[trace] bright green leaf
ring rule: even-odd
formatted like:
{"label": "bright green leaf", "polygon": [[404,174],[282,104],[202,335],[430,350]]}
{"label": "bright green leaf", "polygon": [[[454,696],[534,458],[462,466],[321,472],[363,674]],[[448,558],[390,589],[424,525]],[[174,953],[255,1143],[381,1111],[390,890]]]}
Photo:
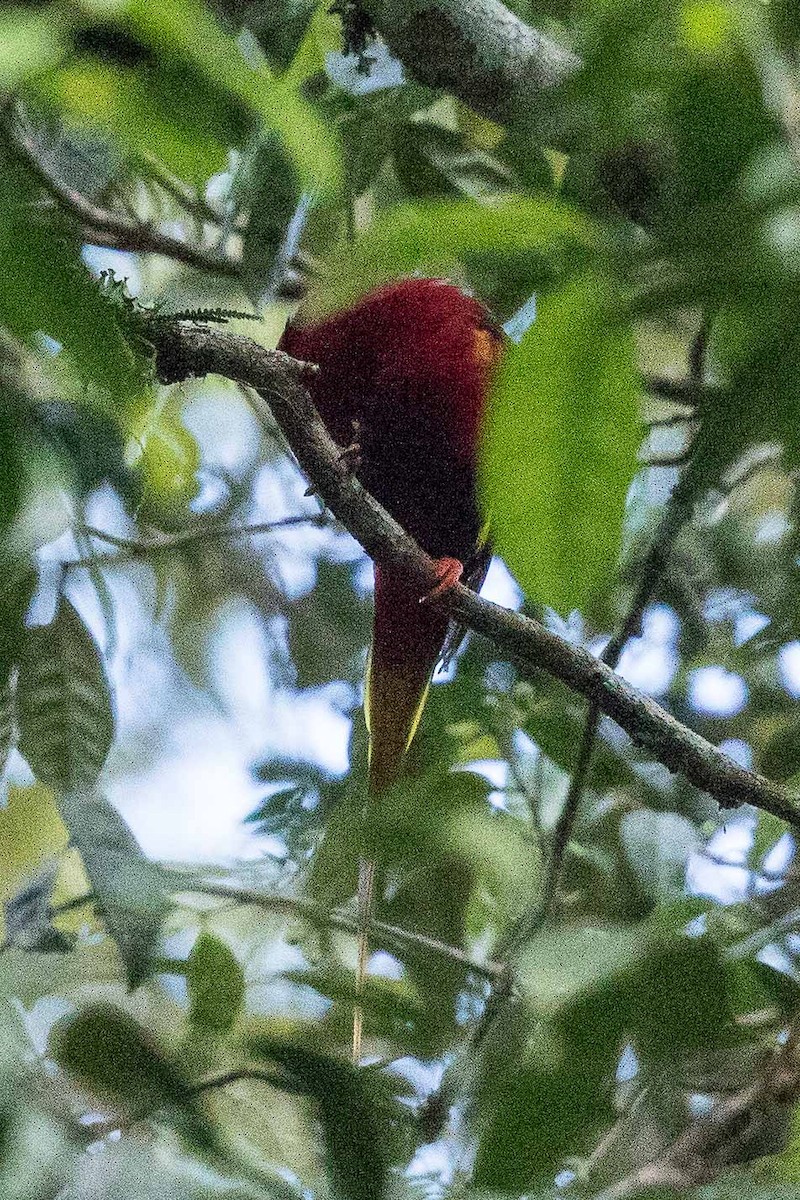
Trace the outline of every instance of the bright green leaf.
{"label": "bright green leaf", "polygon": [[321,192],[338,188],[340,181],[340,166],[338,148],[334,135],[297,91],[286,83],[273,79],[265,62],[256,70],[249,66],[231,38],[220,26],[206,6],[189,0],[172,0],[155,6],[148,0],[131,0],[126,11],[139,36],[155,47],[167,48],[171,53],[188,62],[211,83],[247,105],[261,117],[267,127],[275,131],[292,157],[304,187]]}
{"label": "bright green leaf", "polygon": [[593,273],[567,280],[558,291],[542,298],[536,322],[520,344],[507,350],[491,398],[485,431],[481,467],[482,491],[487,510],[491,512],[494,543],[530,599],[565,613],[585,606],[602,587],[609,584],[619,554],[626,494],[634,475],[639,442],[638,381],[632,332],[614,315],[612,282]]}
{"label": "bright green leaf", "polygon": [[190,1007],[190,1019],[197,1025],[204,1026],[217,1032],[224,1032],[232,1027],[242,1009],[245,992],[245,981],[242,967],[228,946],[219,938],[209,932],[202,932],[197,938],[188,960],[186,976]]}
{"label": "bright green leaf", "polygon": [[15,6],[0,15],[0,88],[4,92],[11,92],[29,77],[47,70],[56,64],[63,52],[61,23],[52,9],[41,13],[32,12],[29,8]]}

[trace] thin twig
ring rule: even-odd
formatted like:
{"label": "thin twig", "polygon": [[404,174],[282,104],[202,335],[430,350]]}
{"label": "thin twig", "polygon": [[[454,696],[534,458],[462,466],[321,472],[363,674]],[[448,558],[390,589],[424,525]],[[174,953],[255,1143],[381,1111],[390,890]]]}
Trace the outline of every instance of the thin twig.
{"label": "thin twig", "polygon": [[165,233],[149,223],[139,222],[125,215],[102,208],[48,172],[40,162],[40,150],[34,138],[22,128],[19,119],[12,123],[6,119],[5,126],[9,142],[57,203],[79,223],[82,239],[88,243],[131,252],[156,253],[206,272],[238,279],[241,272],[240,264],[231,257],[205,251],[194,245]]}
{"label": "thin twig", "polygon": [[71,570],[90,567],[96,565],[115,565],[163,553],[170,553],[192,543],[240,537],[263,535],[301,526],[325,527],[330,524],[330,517],[325,511],[309,514],[298,514],[275,521],[243,525],[215,526],[180,531],[171,534],[161,533],[148,539],[132,539],[120,536],[89,526],[83,526],[83,531],[88,535],[118,548],[120,552],[104,556],[89,555],[64,563],[65,569]]}
{"label": "thin twig", "polygon": [[[240,888],[198,879],[188,879],[184,884],[176,882],[175,891],[200,893],[251,906],[298,917],[318,927],[334,929],[356,936],[358,932],[357,918],[337,911],[331,912],[304,898]],[[474,974],[491,981],[500,976],[503,967],[497,962],[480,963],[471,958],[465,951],[425,934],[375,920],[370,923],[371,936],[400,947],[424,950],[461,965]]]}

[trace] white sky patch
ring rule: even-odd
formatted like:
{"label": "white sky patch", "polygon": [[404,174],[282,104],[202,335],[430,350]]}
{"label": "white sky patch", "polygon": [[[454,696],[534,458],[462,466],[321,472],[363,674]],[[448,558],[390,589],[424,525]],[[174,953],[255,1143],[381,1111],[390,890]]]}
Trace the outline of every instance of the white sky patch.
{"label": "white sky patch", "polygon": [[782,684],[788,693],[795,698],[800,697],[800,642],[794,641],[781,646],[778,655],[778,666]]}
{"label": "white sky patch", "polygon": [[495,555],[492,559],[486,579],[481,591],[483,597],[495,603],[517,611],[521,606],[523,597],[518,585],[503,561]]}
{"label": "white sky patch", "polygon": [[464,764],[463,769],[476,773],[487,780],[495,790],[490,793],[488,799],[493,808],[505,808],[505,791],[508,782],[509,764],[503,760],[486,759],[484,760],[475,760]]}
{"label": "white sky patch", "polygon": [[709,841],[707,849],[714,858],[730,862],[731,866],[720,866],[718,862],[712,862],[699,853],[692,855],[689,861],[687,872],[687,888],[691,894],[707,896],[722,904],[731,904],[740,902],[745,898],[750,877],[745,865],[752,844],[755,818],[752,811],[744,810],[715,833]]}
{"label": "white sky patch", "polygon": [[146,855],[156,858],[222,863],[261,855],[269,848],[267,838],[256,837],[252,829],[241,822],[261,799],[262,785],[248,773],[239,740],[222,721],[197,720],[183,724],[174,734],[179,750],[174,755],[160,758],[151,771],[137,776],[127,776],[106,786],[107,794],[128,823]]}
{"label": "white sky patch", "polygon": [[182,407],[182,419],[188,430],[203,444],[203,466],[234,472],[238,478],[247,470],[259,448],[260,426],[256,415],[234,384],[224,388],[216,379],[213,389],[195,380],[190,401]]}
{"label": "white sky patch", "polygon": [[753,750],[749,743],[741,739],[734,738],[732,739],[727,739],[720,744],[719,748],[737,763],[746,769],[752,769],[753,761]]}
{"label": "white sky patch", "polygon": [[94,274],[98,275],[105,270],[112,270],[117,279],[127,280],[127,289],[130,294],[138,296],[141,291],[141,276],[135,256],[129,252],[103,247],[84,245],[82,252],[82,258],[85,263]]}
{"label": "white sky patch", "polygon": [[785,871],[795,854],[796,846],[793,836],[787,831],[764,856],[763,865],[764,869],[773,875]]}
{"label": "white sky patch", "polygon": [[735,619],[734,638],[734,646],[739,647],[744,645],[770,624],[770,618],[756,611],[750,611],[739,614]]}
{"label": "white sky patch", "polygon": [[714,665],[696,669],[690,673],[688,690],[690,702],[697,711],[713,716],[728,717],[737,715],[747,703],[749,694],[746,682],[740,675],[728,671],[722,666]]}
{"label": "white sky patch", "polygon": [[672,610],[664,605],[654,605],[646,610],[642,624],[642,636],[629,641],[622,654],[617,672],[632,685],[653,695],[661,695],[667,691],[674,677],[677,665],[674,647],[679,628],[678,620]]}

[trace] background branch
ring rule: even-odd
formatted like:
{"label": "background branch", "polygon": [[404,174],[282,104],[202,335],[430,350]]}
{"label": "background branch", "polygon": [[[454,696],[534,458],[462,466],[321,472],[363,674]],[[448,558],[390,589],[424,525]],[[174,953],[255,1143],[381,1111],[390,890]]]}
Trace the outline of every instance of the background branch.
{"label": "background branch", "polygon": [[578,57],[523,22],[498,0],[387,0],[361,0],[361,6],[391,49],[414,78],[430,87],[448,90],[478,112],[500,123],[530,115],[531,105],[537,94],[561,83],[581,66]]}
{"label": "background branch", "polygon": [[100,207],[75,190],[53,176],[42,164],[39,148],[34,137],[24,129],[20,120],[7,115],[4,126],[9,143],[61,208],[79,223],[81,239],[90,244],[131,252],[158,254],[205,272],[237,279],[241,273],[240,264],[234,258],[218,252],[207,250],[163,232],[152,224]]}
{"label": "background branch", "polygon": [[800,1021],[794,1019],[785,1043],[767,1054],[754,1081],[732,1094],[716,1102],[708,1116],[698,1119],[682,1131],[658,1157],[595,1196],[592,1200],[623,1200],[651,1189],[681,1190],[711,1182],[724,1172],[770,1152],[770,1131],[780,1124],[781,1115],[788,1117],[800,1094]]}
{"label": "background branch", "polygon": [[[224,899],[237,904],[246,905],[298,917],[317,927],[338,930],[355,936],[358,932],[358,922],[355,916],[328,910],[308,900],[299,897],[259,891],[192,878],[175,890],[199,893]],[[370,923],[371,934],[389,944],[402,948],[421,949],[452,962],[458,963],[474,974],[491,981],[499,978],[504,968],[497,962],[480,963],[474,960],[468,954],[457,947],[430,936],[373,919]]]}

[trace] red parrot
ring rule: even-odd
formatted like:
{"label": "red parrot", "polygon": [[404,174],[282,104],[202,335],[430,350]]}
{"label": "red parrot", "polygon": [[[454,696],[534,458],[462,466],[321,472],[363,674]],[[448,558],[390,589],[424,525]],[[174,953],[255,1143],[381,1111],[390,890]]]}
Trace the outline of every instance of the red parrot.
{"label": "red parrot", "polygon": [[[294,357],[320,366],[311,384],[312,397],[333,438],[343,447],[358,442],[358,476],[364,485],[432,557],[443,560],[443,580],[457,578],[463,565],[468,583],[478,591],[488,568],[489,550],[481,542],[481,524],[476,495],[477,452],[481,421],[490,380],[503,349],[503,336],[481,304],[444,280],[409,278],[387,284],[367,294],[350,308],[313,324],[289,323],[277,347]],[[422,710],[430,679],[447,641],[449,618],[434,604],[421,603],[419,589],[403,575],[376,564],[373,640],[368,668],[365,705],[370,739],[368,798],[373,801],[397,780]],[[372,903],[375,864],[362,862],[359,878],[359,935],[357,995],[362,995],[368,954],[367,935]],[[360,1060],[362,1013],[358,1004],[354,1019],[353,1058]]]}

